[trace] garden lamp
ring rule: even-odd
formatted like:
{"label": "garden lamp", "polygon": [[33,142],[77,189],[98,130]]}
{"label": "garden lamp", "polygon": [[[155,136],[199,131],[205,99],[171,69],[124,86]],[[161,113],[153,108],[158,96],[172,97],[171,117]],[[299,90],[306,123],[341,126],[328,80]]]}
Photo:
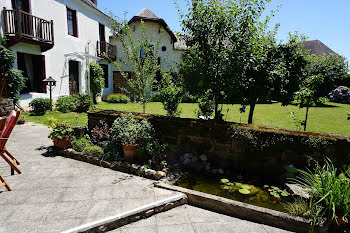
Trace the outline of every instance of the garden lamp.
{"label": "garden lamp", "polygon": [[50,108],[51,112],[53,110],[52,97],[52,91],[56,85],[56,82],[58,82],[51,77],[48,78],[43,80],[43,81],[46,85],[47,86],[49,87],[50,95]]}

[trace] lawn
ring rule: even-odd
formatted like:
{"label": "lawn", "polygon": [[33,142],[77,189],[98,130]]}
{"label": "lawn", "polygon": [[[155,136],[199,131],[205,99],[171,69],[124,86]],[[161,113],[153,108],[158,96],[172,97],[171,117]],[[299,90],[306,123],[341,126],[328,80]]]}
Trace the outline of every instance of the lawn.
{"label": "lawn", "polygon": [[[347,111],[350,112],[350,105],[331,103],[327,103],[327,106],[311,108],[309,112],[308,131],[330,133],[350,136],[350,121],[347,120]],[[291,105],[283,107],[278,103],[273,104],[260,104],[256,106],[254,117],[254,124],[266,126],[277,127],[291,129],[298,129],[294,124],[293,120],[290,116],[290,112],[294,112],[295,116],[303,120],[305,116],[305,109],[301,109]],[[86,114],[67,113],[65,114],[55,112],[53,113],[48,113],[44,116],[25,116],[26,120],[48,125],[47,117],[53,116],[68,123],[73,126],[87,124],[87,118]],[[248,106],[246,110],[246,113],[240,114],[238,110],[241,105],[224,105],[223,107],[224,119],[228,121],[247,123],[249,108]],[[112,104],[104,102],[101,102],[96,105],[96,108],[103,109],[108,109],[133,112],[142,112],[142,106],[136,103],[122,104]],[[181,111],[182,109],[181,117],[188,118],[195,118],[195,114],[194,112],[198,104],[184,103],[180,105]],[[161,103],[149,103],[146,107],[146,113],[153,114],[159,114],[166,115]],[[75,115],[79,115],[78,119],[73,118]]]}

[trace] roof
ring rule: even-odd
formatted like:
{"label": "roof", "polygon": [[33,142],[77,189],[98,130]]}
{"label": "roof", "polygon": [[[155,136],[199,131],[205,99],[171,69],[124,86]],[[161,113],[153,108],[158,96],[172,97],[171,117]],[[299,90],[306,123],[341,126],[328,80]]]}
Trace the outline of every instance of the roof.
{"label": "roof", "polygon": [[323,55],[336,54],[336,53],[324,44],[319,40],[312,40],[310,41],[305,41],[304,43],[304,47],[305,49],[310,51],[311,54],[318,55]]}
{"label": "roof", "polygon": [[90,0],[80,0],[83,2],[87,5],[91,7],[99,12],[105,16],[109,18],[111,17],[107,15],[99,9],[98,9],[97,5]]}
{"label": "roof", "polygon": [[148,8],[144,8],[135,16],[127,23],[130,24],[137,21],[151,22],[155,22],[160,24],[170,35],[174,43],[178,41],[177,37],[175,35],[164,20],[165,19],[163,19],[159,17],[149,9]]}

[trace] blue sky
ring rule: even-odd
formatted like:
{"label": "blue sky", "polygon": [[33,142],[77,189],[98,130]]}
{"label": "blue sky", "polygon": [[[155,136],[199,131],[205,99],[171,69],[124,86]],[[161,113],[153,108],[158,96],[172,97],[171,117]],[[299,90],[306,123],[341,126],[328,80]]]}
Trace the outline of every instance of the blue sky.
{"label": "blue sky", "polygon": [[[287,38],[289,32],[297,31],[307,36],[309,40],[319,39],[334,51],[339,54],[344,56],[350,59],[350,29],[349,25],[350,19],[349,14],[350,4],[350,0],[273,0],[269,5],[269,9],[275,9],[276,5],[283,4],[273,20],[273,23],[281,23],[278,35],[279,39],[283,40]],[[127,19],[129,19],[145,7],[149,8],[160,17],[164,19],[173,31],[181,31],[181,27],[177,10],[174,4],[174,0],[98,0],[99,8],[102,10],[108,9],[122,18],[126,10],[128,12]],[[182,7],[186,7],[184,0],[178,0]]]}

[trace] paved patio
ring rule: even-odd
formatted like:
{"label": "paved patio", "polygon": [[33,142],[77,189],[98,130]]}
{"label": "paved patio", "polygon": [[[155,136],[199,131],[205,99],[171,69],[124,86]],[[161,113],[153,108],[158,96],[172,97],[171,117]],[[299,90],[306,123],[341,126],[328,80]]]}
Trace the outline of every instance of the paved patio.
{"label": "paved patio", "polygon": [[[21,175],[10,176],[10,167],[0,158],[0,170],[13,189],[10,193],[3,187],[0,192],[0,233],[53,232],[59,232],[129,210],[177,194],[173,192],[157,188],[152,185],[153,181],[139,177],[130,175],[62,157],[56,157],[47,153],[47,148],[53,143],[47,137],[50,130],[45,126],[30,123],[23,126],[16,126],[8,143],[8,150],[22,163],[19,167],[22,171]],[[284,232],[278,229],[229,217],[186,205],[124,227],[114,232],[202,232],[225,232]],[[245,231],[236,229],[252,229]]]}
{"label": "paved patio", "polygon": [[250,222],[243,220],[212,212],[199,208],[188,205],[184,205],[159,214],[151,217],[120,228],[110,232],[111,233],[278,233],[289,233],[287,231],[264,225]]}

